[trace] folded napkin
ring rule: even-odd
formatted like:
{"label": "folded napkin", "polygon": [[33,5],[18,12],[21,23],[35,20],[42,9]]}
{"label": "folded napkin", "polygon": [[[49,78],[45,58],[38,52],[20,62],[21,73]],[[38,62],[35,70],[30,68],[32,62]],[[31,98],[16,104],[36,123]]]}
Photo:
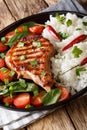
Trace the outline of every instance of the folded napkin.
{"label": "folded napkin", "polygon": [[[20,112],[12,111],[1,108],[0,109],[0,128],[3,128],[3,130],[14,130],[19,129],[25,127],[25,126],[30,124],[35,121],[38,120],[43,117],[55,110],[55,109],[47,111],[33,112]],[[60,10],[64,10],[73,11],[80,12],[86,14],[87,14],[87,11],[83,9],[83,7],[75,0],[59,0],[61,1],[56,4],[42,11],[42,12],[47,11]]]}
{"label": "folded napkin", "polygon": [[17,129],[25,127],[25,126],[30,124],[37,120],[38,120],[43,117],[47,115],[53,111],[55,110],[51,110],[48,112],[49,111],[34,112],[21,112],[11,111],[4,109],[0,108],[0,128],[3,128],[5,130],[17,130]]}
{"label": "folded napkin", "polygon": [[49,11],[54,11],[52,10],[57,11],[55,10],[63,11],[61,10],[65,11],[63,10],[72,11],[73,11],[82,13],[87,14],[87,10],[84,9],[77,1],[78,0],[60,0],[60,1],[55,4],[56,5],[51,6],[48,8],[42,11],[43,12],[47,11],[45,12]]}

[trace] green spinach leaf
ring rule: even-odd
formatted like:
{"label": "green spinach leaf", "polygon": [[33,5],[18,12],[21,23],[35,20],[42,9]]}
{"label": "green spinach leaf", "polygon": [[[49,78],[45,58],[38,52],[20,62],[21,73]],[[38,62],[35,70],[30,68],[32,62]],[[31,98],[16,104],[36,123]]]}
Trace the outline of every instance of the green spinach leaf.
{"label": "green spinach leaf", "polygon": [[42,100],[42,103],[45,105],[50,105],[56,103],[61,94],[61,90],[57,88],[50,91],[51,92],[46,93]]}
{"label": "green spinach leaf", "polygon": [[29,27],[35,26],[36,25],[40,25],[32,21],[31,21],[23,24],[22,25]]}
{"label": "green spinach leaf", "polygon": [[0,57],[4,59],[6,54],[6,52],[2,53],[4,52],[0,53]]}
{"label": "green spinach leaf", "polygon": [[31,82],[27,82],[23,79],[19,79],[18,81],[12,82],[9,83],[2,87],[4,88],[0,90],[0,95],[4,95],[7,94],[8,95],[19,92],[31,92],[38,91],[38,87],[35,83]]}
{"label": "green spinach leaf", "polygon": [[28,32],[24,32],[20,33],[16,33],[8,42],[7,45],[10,47],[12,47],[16,42],[18,40],[25,36],[26,36],[30,33]]}

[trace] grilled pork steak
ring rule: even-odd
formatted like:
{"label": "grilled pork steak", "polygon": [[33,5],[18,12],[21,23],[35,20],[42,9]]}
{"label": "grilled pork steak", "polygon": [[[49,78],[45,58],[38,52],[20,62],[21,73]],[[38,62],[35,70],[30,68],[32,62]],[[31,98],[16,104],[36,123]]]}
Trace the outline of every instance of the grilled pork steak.
{"label": "grilled pork steak", "polygon": [[18,41],[17,42],[7,53],[5,59],[5,61],[8,67],[16,72],[18,76],[19,79],[21,77],[33,80],[34,82],[42,87],[47,91],[50,91],[52,86],[53,86],[54,81],[50,68],[51,68],[50,63],[50,57],[51,57],[55,54],[55,50],[52,44],[46,39],[39,35],[32,34],[25,37]]}

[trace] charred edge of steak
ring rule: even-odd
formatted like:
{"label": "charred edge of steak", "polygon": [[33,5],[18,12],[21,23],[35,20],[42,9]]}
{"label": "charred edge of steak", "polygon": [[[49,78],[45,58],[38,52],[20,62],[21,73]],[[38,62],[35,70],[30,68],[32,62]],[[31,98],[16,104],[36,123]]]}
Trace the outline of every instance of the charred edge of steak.
{"label": "charred edge of steak", "polygon": [[34,35],[31,34],[29,35],[24,37],[19,41],[23,42],[22,41],[24,42],[29,41],[36,41],[40,38],[42,38],[42,36],[40,35],[36,35],[32,34]]}

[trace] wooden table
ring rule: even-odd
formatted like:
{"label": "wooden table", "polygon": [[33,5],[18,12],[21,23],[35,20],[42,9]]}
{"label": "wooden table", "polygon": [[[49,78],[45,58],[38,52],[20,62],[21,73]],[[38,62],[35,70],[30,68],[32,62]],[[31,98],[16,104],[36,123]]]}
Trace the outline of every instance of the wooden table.
{"label": "wooden table", "polygon": [[[22,130],[87,130],[87,95],[80,98],[79,98],[72,102],[68,104],[64,107],[60,109],[57,110],[48,116],[30,125],[25,128],[21,129]],[[51,5],[56,3],[59,0],[0,0],[0,30],[2,29],[11,23],[21,18],[31,15],[40,11],[46,8]],[[78,0],[83,6],[87,9],[87,0]],[[36,2],[36,7],[35,5]]]}

